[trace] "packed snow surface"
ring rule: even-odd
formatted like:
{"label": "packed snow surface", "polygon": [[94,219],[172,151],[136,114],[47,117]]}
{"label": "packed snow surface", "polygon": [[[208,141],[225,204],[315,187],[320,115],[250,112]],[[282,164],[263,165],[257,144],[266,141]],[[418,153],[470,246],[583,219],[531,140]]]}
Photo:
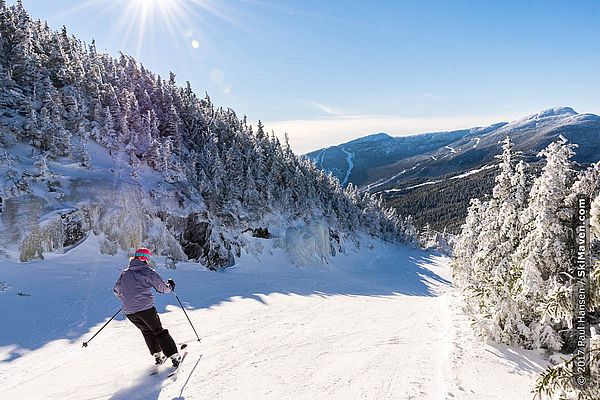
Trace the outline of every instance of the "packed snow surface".
{"label": "packed snow surface", "polygon": [[203,341],[198,342],[173,294],[157,295],[157,306],[163,322],[178,343],[188,342],[190,351],[175,381],[164,374],[149,376],[153,364],[138,330],[119,314],[85,349],[81,347],[121,305],[110,290],[127,260],[126,255],[106,256],[97,254],[98,239],[93,236],[65,255],[49,254],[44,261],[21,263],[9,260],[0,260],[0,280],[7,284],[0,294],[0,397],[4,399],[442,399],[530,399],[531,378],[545,366],[537,353],[486,344],[474,337],[466,317],[460,312],[458,294],[451,286],[448,259],[432,253],[364,238],[360,250],[302,267],[291,266],[289,256],[266,239],[258,239],[264,251],[257,255],[243,255],[234,267],[219,273],[209,272],[197,264],[178,264],[176,270],[165,269],[159,259],[157,271],[166,279],[172,276],[177,283],[177,292]]}

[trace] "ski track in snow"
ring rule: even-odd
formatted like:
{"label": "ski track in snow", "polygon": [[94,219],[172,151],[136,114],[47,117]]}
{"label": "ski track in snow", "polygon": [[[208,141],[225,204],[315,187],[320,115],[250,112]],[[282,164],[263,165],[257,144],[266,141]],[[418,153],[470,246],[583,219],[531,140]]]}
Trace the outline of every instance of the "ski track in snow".
{"label": "ski track in snow", "polygon": [[[374,251],[363,245],[360,253],[333,257],[328,264],[301,268],[291,267],[285,255],[265,241],[265,252],[257,259],[247,255],[236,266],[222,273],[207,272],[194,264],[180,264],[177,270],[157,269],[165,279],[171,275],[178,283],[178,293],[203,340],[198,344],[188,322],[172,295],[157,295],[160,318],[178,342],[189,342],[189,353],[175,380],[148,375],[153,365],[139,331],[126,320],[114,320],[85,349],[81,347],[106,321],[97,315],[109,316],[120,306],[110,291],[119,271],[114,266],[126,262],[125,256],[97,256],[91,267],[81,263],[82,256],[92,254],[93,244],[87,242],[64,257],[49,257],[43,262],[25,264],[2,262],[10,288],[0,294],[1,319],[11,329],[0,332],[0,398],[15,399],[329,399],[530,399],[531,377],[544,366],[535,353],[494,345],[487,345],[475,338],[466,317],[460,312],[460,298],[451,284],[447,258],[414,249],[373,241]],[[75,335],[65,335],[64,322],[87,325]],[[21,290],[33,293],[27,299],[15,295]],[[52,338],[46,334],[48,329],[57,332]]]}
{"label": "ski track in snow", "polygon": [[343,148],[341,150],[345,153],[347,157],[346,158],[348,166],[348,168],[345,176],[341,184],[344,185],[348,182],[349,178],[350,175],[353,169],[353,160],[352,162],[353,153],[349,152]]}

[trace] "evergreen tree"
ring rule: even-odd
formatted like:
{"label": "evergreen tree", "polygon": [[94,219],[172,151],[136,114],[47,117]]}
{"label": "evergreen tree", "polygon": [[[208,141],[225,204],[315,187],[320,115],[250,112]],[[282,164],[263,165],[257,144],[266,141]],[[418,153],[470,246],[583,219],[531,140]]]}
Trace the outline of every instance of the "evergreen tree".
{"label": "evergreen tree", "polygon": [[49,174],[49,170],[47,164],[47,158],[45,154],[40,154],[36,159],[34,163],[34,167],[36,168],[37,172],[40,177],[45,177]]}
{"label": "evergreen tree", "polygon": [[90,168],[92,164],[92,160],[91,159],[90,154],[85,143],[81,141],[80,148],[80,165],[85,168]]}
{"label": "evergreen tree", "polygon": [[[333,229],[354,234],[362,230],[390,240],[411,237],[414,227],[395,211],[383,207],[381,200],[352,188],[345,190],[333,176],[327,176],[308,160],[300,159],[293,154],[287,136],[282,144],[273,134],[267,134],[261,121],[254,132],[244,117],[241,121],[232,110],[215,107],[207,93],[202,99],[195,95],[188,81],[183,87],[176,86],[175,73],[165,81],[123,53],[117,58],[98,53],[94,41],[88,46],[70,35],[65,28],[54,33],[45,22],[33,21],[19,2],[14,6],[0,5],[0,103],[2,111],[17,115],[11,122],[21,126],[10,127],[19,141],[26,141],[50,159],[69,157],[91,168],[87,141],[95,141],[94,154],[104,146],[113,158],[115,172],[130,168],[135,181],[144,163],[163,175],[167,182],[181,181],[189,201],[198,193],[203,197],[198,204],[215,227],[226,222],[241,228],[259,221],[267,215],[281,215],[282,219],[307,220],[320,218]],[[26,180],[13,170],[11,181],[22,182],[21,188],[26,191]]]}
{"label": "evergreen tree", "polygon": [[572,241],[570,234],[572,210],[566,203],[574,178],[571,159],[575,145],[569,144],[563,137],[550,145],[539,154],[547,159],[541,177],[535,180],[529,196],[529,204],[523,215],[522,222],[527,232],[517,251],[520,272],[518,300],[523,308],[530,312],[531,323],[534,345],[558,349],[562,347],[563,342],[557,331],[567,326],[571,322],[572,302],[568,274],[570,270]]}

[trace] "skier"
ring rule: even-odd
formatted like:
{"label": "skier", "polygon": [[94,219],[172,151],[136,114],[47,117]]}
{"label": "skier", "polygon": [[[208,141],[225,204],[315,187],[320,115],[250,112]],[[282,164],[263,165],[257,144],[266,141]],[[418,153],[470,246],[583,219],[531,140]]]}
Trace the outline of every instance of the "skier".
{"label": "skier", "polygon": [[140,248],[135,251],[134,256],[130,261],[128,268],[123,270],[115,284],[113,290],[115,294],[123,303],[123,311],[127,317],[142,333],[149,351],[155,357],[155,364],[162,364],[167,358],[171,359],[173,367],[177,368],[181,360],[176,344],[167,329],[163,328],[156,309],[154,297],[151,288],[160,293],[168,293],[173,291],[176,283],[170,278],[166,283],[155,270],[150,267],[149,263],[152,253],[146,248]]}

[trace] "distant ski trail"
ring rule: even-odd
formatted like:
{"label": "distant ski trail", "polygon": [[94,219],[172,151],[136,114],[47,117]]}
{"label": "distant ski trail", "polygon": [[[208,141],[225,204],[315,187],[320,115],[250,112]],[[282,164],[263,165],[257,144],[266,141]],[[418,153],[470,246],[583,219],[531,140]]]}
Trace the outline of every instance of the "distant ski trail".
{"label": "distant ski trail", "polygon": [[346,158],[348,166],[345,176],[342,182],[342,185],[344,185],[349,181],[349,177],[353,169],[354,165],[352,159],[353,155],[354,154],[342,148],[342,151],[346,154]]}
{"label": "distant ski trail", "polygon": [[327,148],[324,148],[321,153],[320,156],[320,161],[319,166],[322,170],[324,168],[323,165],[324,157],[327,150]]}

